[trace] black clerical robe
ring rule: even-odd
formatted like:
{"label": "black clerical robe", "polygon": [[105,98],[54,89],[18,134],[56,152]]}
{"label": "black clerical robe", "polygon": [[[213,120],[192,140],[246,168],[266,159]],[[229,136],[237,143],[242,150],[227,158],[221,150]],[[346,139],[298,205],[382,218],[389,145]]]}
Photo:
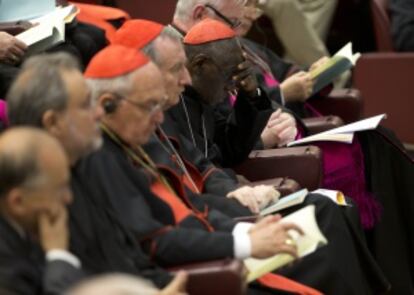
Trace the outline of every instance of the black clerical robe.
{"label": "black clerical robe", "polygon": [[228,116],[223,116],[219,113],[214,112],[215,107],[203,103],[201,98],[194,88],[187,87],[179,104],[173,107],[167,111],[172,119],[176,122],[180,133],[195,144],[211,162],[217,165],[227,166],[238,164],[246,158],[257,142],[273,110],[272,110],[270,101],[263,92],[261,96],[255,97],[250,97],[242,91],[240,91],[234,107]]}
{"label": "black clerical robe", "polygon": [[[225,195],[239,187],[238,181],[236,177],[232,177],[219,167],[215,165],[203,155],[203,154],[193,143],[180,133],[180,128],[167,112],[164,116],[164,121],[161,125],[162,130],[165,134],[157,132],[158,137],[167,148],[168,150],[168,144],[165,135],[170,140],[179,154],[185,161],[186,165],[195,167],[196,172],[192,169],[188,172],[193,173],[194,178],[198,178],[200,173],[202,178],[201,188],[201,192],[219,195]],[[149,148],[145,150],[150,153],[153,159],[157,159],[157,155]]]}
{"label": "black clerical robe", "polygon": [[23,237],[2,217],[0,217],[0,288],[1,294],[19,294],[26,295],[61,294],[82,278],[83,274],[81,270],[76,268],[67,262],[62,260],[56,260],[48,262],[45,259],[45,254],[39,245],[27,237]]}
{"label": "black clerical robe", "polygon": [[392,31],[392,35],[394,43],[394,47],[399,51],[414,51],[414,2],[410,0],[389,0],[389,8],[391,16]]}
{"label": "black clerical robe", "polygon": [[[236,223],[216,210],[211,210],[200,198],[195,196],[187,189],[183,187],[179,188],[186,194],[182,201],[189,205],[198,214],[191,214],[177,220],[175,211],[171,209],[168,202],[154,195],[150,189],[152,179],[143,171],[135,167],[120,147],[105,135],[103,148],[84,159],[81,166],[84,177],[88,179],[88,183],[93,196],[108,200],[117,213],[124,224],[130,228],[140,240],[147,251],[161,265],[177,265],[197,261],[210,260],[228,257],[233,257],[233,238],[230,232]],[[164,172],[173,174],[172,170],[166,167]],[[214,228],[216,232],[211,232]]]}
{"label": "black clerical robe", "polygon": [[79,171],[80,161],[71,171],[71,187],[75,198],[69,207],[70,225],[70,240],[71,250],[82,262],[83,268],[90,275],[95,275],[114,272],[127,273],[145,278],[152,281],[157,287],[162,288],[168,284],[172,278],[166,271],[158,267],[151,262],[149,258],[142,250],[139,243],[131,232],[124,226],[105,199],[100,196],[94,196],[92,191],[89,190],[87,184],[91,179],[81,177]]}
{"label": "black clerical robe", "polygon": [[[124,223],[134,231],[153,258],[162,265],[174,265],[197,261],[233,257],[233,239],[231,232],[235,225],[234,221],[206,205],[200,197],[179,186],[174,171],[162,165],[158,166],[171,182],[178,193],[177,197],[193,212],[178,219],[175,205],[148,190],[156,183],[153,176],[132,162],[122,147],[105,135],[103,149],[83,160],[82,171],[97,196],[108,198]],[[382,290],[385,284],[382,276],[358,237],[358,231],[337,205],[323,197],[311,194],[305,204],[312,203],[316,205],[318,223],[330,241],[329,245],[321,249],[316,253],[305,258],[290,268],[281,271],[282,274],[302,283],[323,291],[328,294],[367,294],[377,288]]]}

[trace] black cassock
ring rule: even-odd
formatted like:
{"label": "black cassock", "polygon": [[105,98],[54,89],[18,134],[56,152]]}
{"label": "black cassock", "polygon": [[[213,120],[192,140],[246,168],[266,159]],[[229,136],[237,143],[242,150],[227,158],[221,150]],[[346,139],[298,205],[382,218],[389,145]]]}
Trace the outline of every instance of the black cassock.
{"label": "black cassock", "polygon": [[[409,179],[414,179],[414,165],[395,136],[388,130],[380,126],[377,130],[372,131],[358,132],[357,136],[363,150],[365,165],[365,175],[367,182],[367,188],[381,204],[383,208],[382,217],[378,224],[368,235],[368,242],[374,256],[392,284],[394,294],[401,294],[413,292],[414,278],[414,210],[413,200],[414,194],[414,183]],[[199,127],[202,123],[202,114],[208,114],[222,118],[230,117],[235,111],[228,106],[211,111],[211,107],[206,106],[200,102],[200,96],[194,90],[185,92],[184,98],[187,106],[191,111],[186,113],[180,104],[169,111],[171,117],[178,126],[181,134],[191,141],[194,136],[197,148],[202,149],[206,141],[211,150],[220,149],[218,136],[223,137],[222,133],[216,134],[215,119],[206,120],[207,133],[203,133]],[[211,161],[220,165],[226,165],[219,157],[211,158]],[[221,153],[216,152],[209,155],[212,157]],[[193,132],[190,132],[189,123],[191,124]],[[296,117],[300,125],[301,120]]]}
{"label": "black cassock", "polygon": [[74,196],[72,204],[69,206],[70,226],[70,242],[71,252],[75,254],[81,261],[84,269],[88,276],[114,272],[127,273],[140,276],[151,281],[157,286],[161,288],[167,285],[171,280],[171,276],[164,270],[154,265],[146,254],[142,250],[138,242],[134,236],[119,220],[104,198],[100,198],[100,196],[93,196],[86,183],[90,181],[89,177],[83,178],[80,177],[79,168],[80,162],[71,171],[71,186]]}
{"label": "black cassock", "polygon": [[[193,262],[233,257],[233,238],[231,232],[235,225],[233,220],[213,208],[209,208],[203,200],[203,196],[196,195],[184,188],[185,193],[180,195],[180,200],[198,214],[191,214],[179,221],[175,218],[174,211],[167,202],[152,193],[149,188],[153,183],[153,178],[130,160],[122,148],[104,134],[104,145],[101,150],[86,158],[82,163],[82,172],[88,180],[89,188],[94,191],[93,195],[108,199],[124,224],[134,231],[148,252],[158,264],[165,266],[178,265]],[[347,213],[325,198],[317,195],[309,195],[304,205],[312,203],[316,205],[318,223],[330,242],[327,246],[322,248],[288,268],[281,270],[280,274],[329,294],[370,294],[375,290],[383,290],[387,283],[366,249],[360,238],[360,233],[354,221],[347,217]],[[183,188],[178,188],[173,169],[166,167],[159,167],[179,192],[183,193]],[[203,222],[198,213],[205,213]]]}
{"label": "black cassock", "polygon": [[413,1],[409,0],[390,0],[389,3],[389,8],[391,16],[392,28],[392,35],[394,43],[394,47],[399,51],[414,51],[414,5]]}
{"label": "black cassock", "polygon": [[83,278],[83,272],[70,264],[62,260],[57,260],[46,262],[44,253],[39,244],[35,243],[31,239],[22,237],[3,217],[0,217],[0,293],[8,295],[11,294],[33,295],[52,294],[61,294],[79,280]]}
{"label": "black cassock", "polygon": [[172,119],[177,123],[180,133],[196,145],[207,158],[216,165],[225,166],[235,165],[245,159],[256,144],[273,111],[271,108],[271,103],[263,91],[261,96],[253,97],[249,97],[242,91],[240,91],[233,110],[230,115],[222,116],[218,113],[214,114],[214,107],[201,103],[201,99],[198,93],[191,87],[187,87],[179,104],[166,111]]}

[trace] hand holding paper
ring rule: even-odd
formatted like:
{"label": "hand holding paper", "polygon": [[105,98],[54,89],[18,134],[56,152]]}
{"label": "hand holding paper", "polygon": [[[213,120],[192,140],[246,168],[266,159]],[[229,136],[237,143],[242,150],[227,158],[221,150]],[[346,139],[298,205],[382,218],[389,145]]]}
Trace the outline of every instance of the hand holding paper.
{"label": "hand holding paper", "polygon": [[296,248],[293,243],[289,244],[285,242],[292,239],[289,233],[296,232],[298,233],[295,235],[302,235],[303,233],[302,229],[296,224],[288,222],[280,222],[280,215],[275,216],[268,216],[259,221],[250,229],[249,234],[252,246],[252,257],[259,258],[266,258],[281,253],[285,253],[295,257],[297,256]]}
{"label": "hand holding paper", "polygon": [[[289,231],[289,238],[292,238],[295,242],[297,246],[297,251],[298,257],[303,257],[315,251],[319,247],[328,243],[327,240],[321,232],[317,224],[315,217],[315,209],[314,205],[310,205],[283,218],[280,223],[294,224],[302,229],[304,234],[300,235],[294,231]],[[271,272],[294,260],[294,256],[287,254],[278,254],[274,256],[266,259],[258,259],[250,258],[245,260],[245,265],[249,272],[248,274],[247,281],[251,282],[267,273]]]}

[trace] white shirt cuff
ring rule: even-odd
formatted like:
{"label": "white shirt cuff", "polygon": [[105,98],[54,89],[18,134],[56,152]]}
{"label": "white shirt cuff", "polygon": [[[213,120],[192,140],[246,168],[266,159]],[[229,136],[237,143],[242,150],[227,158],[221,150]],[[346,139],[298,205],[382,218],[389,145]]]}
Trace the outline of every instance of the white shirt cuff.
{"label": "white shirt cuff", "polygon": [[55,249],[48,251],[46,254],[46,260],[50,262],[53,261],[57,260],[61,260],[66,262],[70,264],[76,268],[81,268],[81,263],[79,259],[68,251],[59,249]]}
{"label": "white shirt cuff", "polygon": [[240,222],[238,223],[237,223],[232,232],[232,233],[234,240],[234,257],[238,259],[243,259],[247,258],[251,256],[251,242],[250,237],[248,233],[253,224],[244,222]]}

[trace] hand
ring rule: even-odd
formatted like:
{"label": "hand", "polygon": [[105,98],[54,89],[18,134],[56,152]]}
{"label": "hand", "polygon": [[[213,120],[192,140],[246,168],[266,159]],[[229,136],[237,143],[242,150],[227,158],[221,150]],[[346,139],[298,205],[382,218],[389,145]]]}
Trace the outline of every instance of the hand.
{"label": "hand", "polygon": [[[233,75],[232,79],[237,88],[240,88],[245,91],[248,95],[252,96],[256,96],[256,90],[258,87],[258,83],[255,75],[253,69],[253,65],[251,61],[246,59],[246,60],[239,64],[237,68],[237,74]],[[245,52],[243,55],[247,58]]]}
{"label": "hand", "polygon": [[50,212],[44,211],[40,213],[39,218],[39,234],[40,242],[42,247],[45,252],[55,249],[67,250],[69,242],[69,232],[67,222],[67,209],[62,205],[57,208],[53,214]]}
{"label": "hand", "polygon": [[312,93],[313,89],[314,82],[311,78],[308,72],[301,71],[301,72],[296,73],[283,81],[280,86],[284,97],[286,102],[302,101],[302,102],[309,98]]}
{"label": "hand", "polygon": [[260,210],[260,207],[259,202],[255,196],[253,188],[248,186],[244,186],[231,192],[227,194],[227,198],[234,198],[240,202],[243,206],[248,207],[251,212],[252,210],[252,213],[258,214]]}
{"label": "hand", "polygon": [[259,185],[254,187],[253,188],[253,192],[254,196],[257,201],[259,208],[261,209],[265,208],[268,204],[279,201],[280,194],[273,186],[267,185]]}
{"label": "hand", "polygon": [[272,114],[266,126],[262,132],[261,137],[265,149],[276,147],[274,146],[282,146],[287,144],[295,139],[297,134],[296,121],[294,117],[291,114],[283,112],[280,108]]}
{"label": "hand", "polygon": [[22,42],[11,35],[5,32],[0,32],[0,62],[6,63],[14,65],[21,61],[22,57],[24,56],[27,49],[27,46]]}
{"label": "hand", "polygon": [[250,229],[249,234],[252,246],[252,257],[262,259],[270,257],[280,253],[285,253],[297,258],[297,250],[296,245],[288,244],[285,242],[291,238],[287,231],[294,230],[303,236],[303,231],[296,225],[292,223],[280,223],[281,215],[277,215],[273,216],[268,216],[259,221]]}
{"label": "hand", "polygon": [[186,273],[181,271],[177,274],[172,282],[159,293],[157,294],[162,295],[185,295],[187,294],[185,290],[188,279],[187,275]]}
{"label": "hand", "polygon": [[325,57],[327,56],[323,57],[318,60],[311,65],[308,71],[309,72],[311,72],[315,70],[324,64],[329,61],[329,57]]}

